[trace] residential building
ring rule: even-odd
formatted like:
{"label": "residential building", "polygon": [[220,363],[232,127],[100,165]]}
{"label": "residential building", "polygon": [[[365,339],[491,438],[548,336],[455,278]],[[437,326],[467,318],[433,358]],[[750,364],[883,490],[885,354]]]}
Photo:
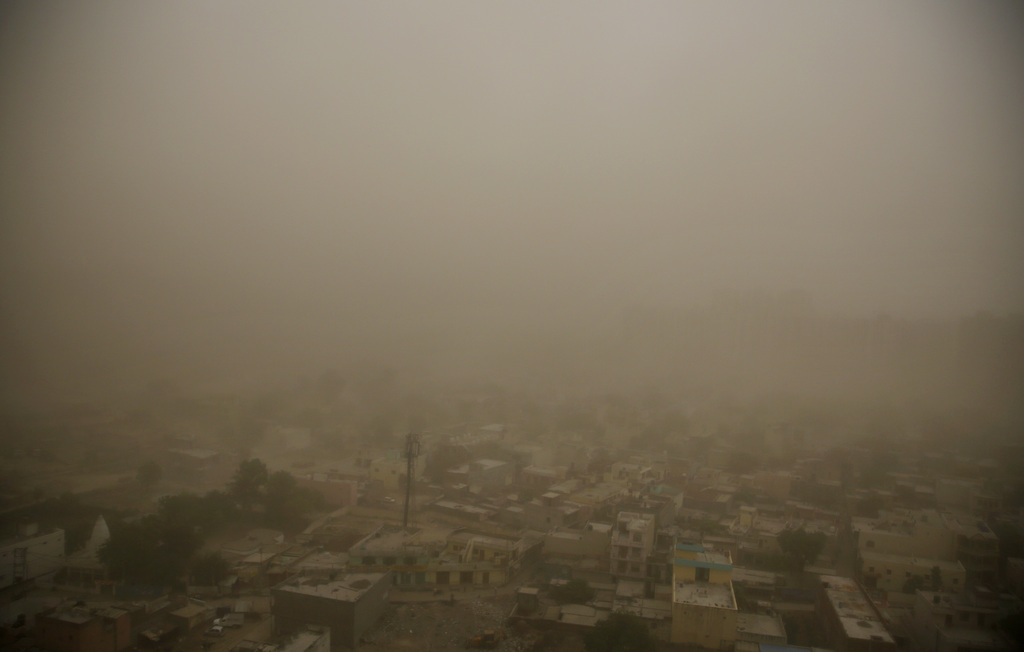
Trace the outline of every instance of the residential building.
{"label": "residential building", "polygon": [[816,616],[829,646],[837,652],[893,652],[897,649],[895,641],[869,597],[853,579],[842,577],[824,575],[820,577],[822,586],[816,605]]}
{"label": "residential building", "polygon": [[111,607],[101,608],[91,608],[80,606],[61,606],[47,613],[37,615],[34,636],[37,646],[52,652],[118,652],[131,646],[131,619],[128,611]]}
{"label": "residential building", "polygon": [[956,559],[956,541],[942,515],[932,510],[900,510],[885,513],[877,519],[853,518],[853,527],[857,535],[859,551],[877,552],[896,555],[913,556],[924,558],[950,560]]}
{"label": "residential building", "polygon": [[646,576],[646,564],[655,544],[656,520],[653,514],[623,511],[618,513],[612,534],[610,550],[610,572],[618,578],[635,579],[643,580]]}
{"label": "residential building", "polygon": [[379,573],[351,573],[333,580],[326,580],[318,578],[293,578],[271,589],[273,603],[274,631],[276,635],[291,634],[312,625],[330,627],[330,643],[333,648],[345,647],[355,648],[364,632],[376,623],[386,608],[391,579],[389,572]]}
{"label": "residential building", "polygon": [[914,588],[934,587],[935,580],[952,592],[962,591],[966,585],[966,572],[960,561],[950,561],[864,551],[860,553],[861,577],[866,587],[882,589],[888,591],[903,592],[908,581],[916,577],[921,584]]}
{"label": "residential building", "polygon": [[1018,648],[994,627],[998,621],[1012,613],[1019,613],[1024,606],[1017,598],[982,589],[975,589],[966,593],[959,594],[927,591],[918,591],[913,609],[913,635],[918,649],[924,652],[958,652],[963,650],[1010,651]]}
{"label": "residential building", "polygon": [[966,572],[966,581],[969,586],[994,586],[999,580],[999,539],[984,522],[973,517],[965,517],[944,515],[944,521],[954,537],[954,557],[963,564]]}
{"label": "residential building", "polygon": [[65,535],[64,530],[57,528],[40,531],[37,524],[33,523],[20,524],[16,535],[0,542],[0,588],[8,587],[16,583],[53,573],[62,568],[65,562]]}
{"label": "residential building", "polygon": [[732,584],[732,563],[729,557],[720,553],[710,552],[700,545],[677,543],[675,547],[672,593],[672,620],[671,643],[698,646],[713,650],[729,650],[735,645],[737,634],[737,606]]}
{"label": "residential building", "polygon": [[608,561],[611,536],[611,527],[607,524],[599,524],[589,523],[581,528],[554,528],[544,536],[544,554],[546,558],[573,560],[591,560],[598,561],[603,568]]}
{"label": "residential building", "polygon": [[513,480],[514,467],[506,461],[490,459],[477,459],[470,462],[445,470],[445,481],[447,485],[452,486],[465,485],[471,493],[478,493],[498,489],[509,486]]}

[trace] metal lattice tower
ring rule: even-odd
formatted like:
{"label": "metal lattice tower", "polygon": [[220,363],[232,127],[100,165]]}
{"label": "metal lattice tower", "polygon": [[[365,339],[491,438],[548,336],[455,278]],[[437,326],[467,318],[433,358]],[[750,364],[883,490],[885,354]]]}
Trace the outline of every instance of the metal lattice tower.
{"label": "metal lattice tower", "polygon": [[420,455],[420,445],[419,436],[414,433],[409,433],[406,438],[405,455],[407,462],[406,485],[406,491],[403,521],[403,529],[408,528],[409,514],[413,496],[415,459]]}

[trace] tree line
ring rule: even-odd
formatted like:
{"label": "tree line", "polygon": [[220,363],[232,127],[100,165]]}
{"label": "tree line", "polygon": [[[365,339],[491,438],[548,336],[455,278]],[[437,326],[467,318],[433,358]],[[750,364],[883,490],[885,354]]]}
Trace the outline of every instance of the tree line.
{"label": "tree line", "polygon": [[202,495],[184,493],[160,498],[156,513],[130,520],[124,519],[111,522],[111,538],[99,551],[100,560],[106,565],[113,579],[137,585],[181,586],[185,578],[198,585],[213,585],[225,578],[231,568],[219,552],[200,553],[206,538],[232,524],[243,523],[290,531],[301,529],[307,522],[307,514],[325,507],[322,495],[312,490],[299,487],[296,478],[287,471],[270,472],[260,459],[242,461],[225,491],[214,490]]}

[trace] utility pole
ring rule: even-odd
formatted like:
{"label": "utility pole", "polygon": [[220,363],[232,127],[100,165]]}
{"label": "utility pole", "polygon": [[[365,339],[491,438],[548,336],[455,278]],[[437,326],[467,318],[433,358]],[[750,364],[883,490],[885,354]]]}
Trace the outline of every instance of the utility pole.
{"label": "utility pole", "polygon": [[403,530],[408,528],[409,515],[413,492],[415,459],[420,454],[420,447],[419,436],[414,433],[409,433],[406,438],[405,453],[407,461],[406,488],[403,522]]}

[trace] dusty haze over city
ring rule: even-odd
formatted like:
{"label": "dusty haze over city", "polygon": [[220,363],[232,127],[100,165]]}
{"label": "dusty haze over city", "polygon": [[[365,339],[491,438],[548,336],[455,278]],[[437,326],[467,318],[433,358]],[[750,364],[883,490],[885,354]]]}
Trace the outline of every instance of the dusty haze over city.
{"label": "dusty haze over city", "polygon": [[[186,387],[228,388],[293,382],[297,376],[360,364],[382,364],[412,378],[627,387],[661,383],[749,391],[954,395],[959,321],[984,310],[996,318],[1024,310],[1024,51],[1020,8],[1011,4],[775,3],[726,4],[636,3],[30,3],[5,4],[0,25],[0,171],[3,397],[7,407],[102,396],[165,378]],[[993,374],[1006,399],[1018,396],[1020,373]],[[877,339],[865,355],[851,329]],[[989,351],[970,364],[1007,364]]]}

